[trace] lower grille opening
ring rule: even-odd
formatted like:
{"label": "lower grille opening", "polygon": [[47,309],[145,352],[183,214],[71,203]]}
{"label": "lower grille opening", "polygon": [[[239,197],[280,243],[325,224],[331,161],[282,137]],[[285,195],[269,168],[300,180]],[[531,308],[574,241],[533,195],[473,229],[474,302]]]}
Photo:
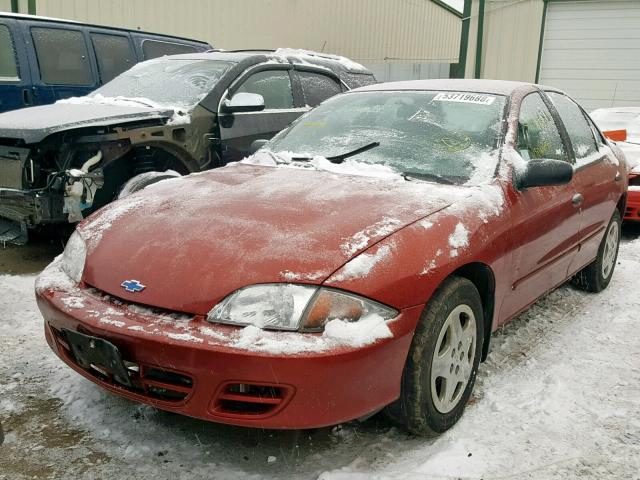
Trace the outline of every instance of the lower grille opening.
{"label": "lower grille opening", "polygon": [[125,385],[117,380],[103,366],[91,364],[89,368],[83,368],[76,360],[63,332],[50,326],[60,350],[65,358],[71,363],[81,368],[99,381],[103,383],[118,387],[134,393],[158,400],[169,402],[180,402],[187,398],[193,389],[193,379],[186,375],[166,370],[153,366],[149,366],[128,360],[123,358],[123,363],[132,385]]}
{"label": "lower grille opening", "polygon": [[223,387],[216,400],[214,411],[218,414],[238,416],[260,415],[264,415],[274,411],[282,405],[288,394],[287,388],[281,386],[240,383],[229,383]]}

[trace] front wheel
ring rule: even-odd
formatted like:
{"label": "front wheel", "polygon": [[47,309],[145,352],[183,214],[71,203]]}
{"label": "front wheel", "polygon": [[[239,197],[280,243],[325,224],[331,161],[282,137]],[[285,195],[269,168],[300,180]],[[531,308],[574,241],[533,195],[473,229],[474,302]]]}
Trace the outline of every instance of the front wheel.
{"label": "front wheel", "polygon": [[403,374],[400,399],[387,407],[387,414],[414,434],[434,436],[447,430],[458,421],[472,392],[482,352],[484,325],[482,303],[477,289],[469,280],[459,277],[450,277],[440,286],[426,306],[415,332]]}
{"label": "front wheel", "polygon": [[596,258],[593,262],[575,275],[572,282],[579,288],[587,291],[596,293],[605,289],[608,285],[613,275],[617,259],[621,234],[621,219],[620,214],[617,209],[612,216],[598,250]]}
{"label": "front wheel", "polygon": [[142,173],[131,178],[123,185],[117,197],[119,199],[123,198],[143,189],[152,184],[168,179],[179,177],[182,175],[172,170],[168,170],[163,172],[154,171]]}

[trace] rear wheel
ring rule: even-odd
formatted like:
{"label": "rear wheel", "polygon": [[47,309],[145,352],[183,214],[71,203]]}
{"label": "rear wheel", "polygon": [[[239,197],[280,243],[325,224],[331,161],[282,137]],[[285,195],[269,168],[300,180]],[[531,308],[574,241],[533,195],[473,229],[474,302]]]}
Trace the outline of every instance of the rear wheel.
{"label": "rear wheel", "polygon": [[450,277],[440,286],[427,305],[416,329],[403,374],[400,398],[387,408],[387,414],[413,433],[429,436],[434,436],[447,430],[458,421],[472,392],[481,356],[483,340],[483,312],[480,296],[475,286],[469,280],[459,277]]}
{"label": "rear wheel", "polygon": [[576,274],[573,279],[573,283],[580,288],[587,291],[596,293],[605,289],[609,284],[614,272],[618,254],[621,232],[621,220],[620,213],[616,210],[613,215],[606,230],[598,250],[596,260]]}

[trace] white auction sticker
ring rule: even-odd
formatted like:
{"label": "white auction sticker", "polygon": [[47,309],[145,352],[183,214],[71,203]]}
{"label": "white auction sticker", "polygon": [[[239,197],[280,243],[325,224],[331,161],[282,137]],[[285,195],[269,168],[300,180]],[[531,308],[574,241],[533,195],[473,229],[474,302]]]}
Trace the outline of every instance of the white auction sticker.
{"label": "white auction sticker", "polygon": [[444,101],[479,104],[486,105],[490,105],[494,102],[496,97],[488,95],[466,92],[440,92],[433,99],[433,101]]}

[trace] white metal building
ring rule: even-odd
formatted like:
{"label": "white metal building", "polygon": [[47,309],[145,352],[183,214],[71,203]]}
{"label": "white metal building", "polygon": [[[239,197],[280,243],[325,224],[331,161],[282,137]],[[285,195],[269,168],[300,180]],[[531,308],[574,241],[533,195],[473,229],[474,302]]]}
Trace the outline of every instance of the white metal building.
{"label": "white metal building", "polygon": [[469,18],[465,76],[533,81],[561,88],[573,96],[588,110],[600,107],[621,106],[640,106],[640,0],[473,0],[469,11],[465,11],[465,18]]}
{"label": "white metal building", "polygon": [[458,61],[461,27],[461,13],[438,0],[72,0],[0,0],[1,9],[74,20],[88,23],[137,29],[204,40],[217,48],[231,49],[292,47],[341,54],[366,65],[383,81],[389,80],[448,77],[450,64]]}

